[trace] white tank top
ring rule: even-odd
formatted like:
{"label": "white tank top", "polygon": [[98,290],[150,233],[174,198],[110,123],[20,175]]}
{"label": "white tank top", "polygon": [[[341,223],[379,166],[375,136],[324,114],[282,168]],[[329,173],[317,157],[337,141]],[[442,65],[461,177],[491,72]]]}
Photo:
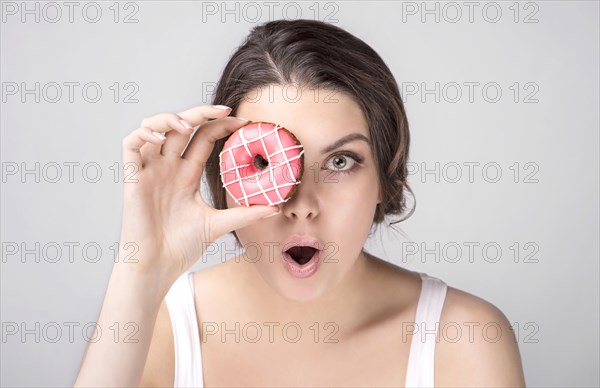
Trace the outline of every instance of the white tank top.
{"label": "white tank top", "polygon": [[[174,387],[203,387],[202,360],[197,319],[194,300],[193,272],[188,271],[181,275],[171,287],[165,298],[173,328],[175,358]],[[441,280],[424,273],[418,272],[422,279],[422,286],[416,312],[415,324],[419,328],[412,337],[405,383],[405,387],[434,387],[434,353],[439,327],[439,321],[447,290],[447,284]]]}

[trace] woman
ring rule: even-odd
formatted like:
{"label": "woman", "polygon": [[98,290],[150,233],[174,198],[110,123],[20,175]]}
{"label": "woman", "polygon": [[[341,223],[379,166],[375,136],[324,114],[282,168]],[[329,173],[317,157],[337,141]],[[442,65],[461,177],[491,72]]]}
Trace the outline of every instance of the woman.
{"label": "woman", "polygon": [[[137,168],[134,182],[126,182],[121,247],[132,241],[136,246],[135,258],[115,263],[98,323],[99,328],[128,324],[136,329],[133,341],[116,341],[107,335],[88,346],[75,386],[425,386],[525,386],[520,357],[509,322],[501,311],[488,302],[449,286],[435,277],[397,267],[362,250],[372,226],[383,222],[385,216],[405,213],[409,143],[408,123],[395,79],[383,61],[367,44],[340,28],[314,20],[272,21],[254,28],[244,44],[233,55],[220,78],[213,106],[199,106],[178,114],[166,113],[147,118],[123,142],[123,159]],[[250,121],[265,121],[279,124],[296,134],[304,148],[304,175],[292,199],[278,206],[239,206],[224,190],[219,177],[219,155],[227,136]],[[309,277],[297,277],[282,264],[283,246],[290,241],[319,248],[324,259]],[[193,273],[188,270],[216,239],[232,231],[244,252],[222,264]],[[205,170],[214,206],[203,203],[198,186]],[[123,247],[119,258],[130,254]]]}

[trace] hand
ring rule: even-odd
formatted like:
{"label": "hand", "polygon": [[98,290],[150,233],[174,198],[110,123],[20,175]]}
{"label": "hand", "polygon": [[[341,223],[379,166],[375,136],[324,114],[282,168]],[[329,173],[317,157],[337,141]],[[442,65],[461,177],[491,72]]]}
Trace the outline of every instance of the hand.
{"label": "hand", "polygon": [[[234,117],[227,117],[232,108],[222,109],[209,105],[203,105],[178,113],[164,113],[144,119],[140,127],[123,139],[123,160],[126,173],[135,167],[135,173],[132,179],[126,179],[124,190],[124,201],[120,245],[122,252],[125,244],[131,242],[137,251],[132,259],[122,264],[140,273],[166,276],[170,284],[198,260],[208,245],[230,231],[244,227],[253,222],[278,211],[278,207],[266,206],[242,206],[218,211],[204,202],[199,191],[201,178],[205,164],[214,147],[214,142],[240,128],[248,122]],[[152,131],[167,135],[165,139],[160,139]],[[190,141],[194,127],[200,125]],[[215,119],[207,123],[209,118]]]}

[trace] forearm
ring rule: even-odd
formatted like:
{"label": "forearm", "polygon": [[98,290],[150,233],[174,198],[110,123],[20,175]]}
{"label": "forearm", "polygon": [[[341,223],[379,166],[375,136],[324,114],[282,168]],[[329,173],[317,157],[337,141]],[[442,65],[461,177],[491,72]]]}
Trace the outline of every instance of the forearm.
{"label": "forearm", "polygon": [[[74,386],[100,386],[104,387],[113,386],[138,386],[142,374],[149,349],[156,319],[160,305],[168,290],[167,281],[156,275],[146,275],[134,272],[119,262],[113,268],[100,314],[97,324],[101,332],[93,335],[94,340],[89,344],[83,359],[79,373]],[[113,330],[116,322],[119,335],[115,336]]]}

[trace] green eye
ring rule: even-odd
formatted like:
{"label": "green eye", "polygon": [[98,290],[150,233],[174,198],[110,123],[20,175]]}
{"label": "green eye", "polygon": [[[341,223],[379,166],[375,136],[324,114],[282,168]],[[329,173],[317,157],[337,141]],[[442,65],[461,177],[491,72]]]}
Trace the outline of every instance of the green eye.
{"label": "green eye", "polygon": [[333,164],[336,169],[342,169],[346,166],[347,162],[346,157],[343,155],[341,155],[334,158],[333,159]]}
{"label": "green eye", "polygon": [[332,156],[328,161],[327,168],[337,173],[349,173],[355,169],[359,163],[357,161],[358,157],[356,157],[348,153],[341,153]]}

